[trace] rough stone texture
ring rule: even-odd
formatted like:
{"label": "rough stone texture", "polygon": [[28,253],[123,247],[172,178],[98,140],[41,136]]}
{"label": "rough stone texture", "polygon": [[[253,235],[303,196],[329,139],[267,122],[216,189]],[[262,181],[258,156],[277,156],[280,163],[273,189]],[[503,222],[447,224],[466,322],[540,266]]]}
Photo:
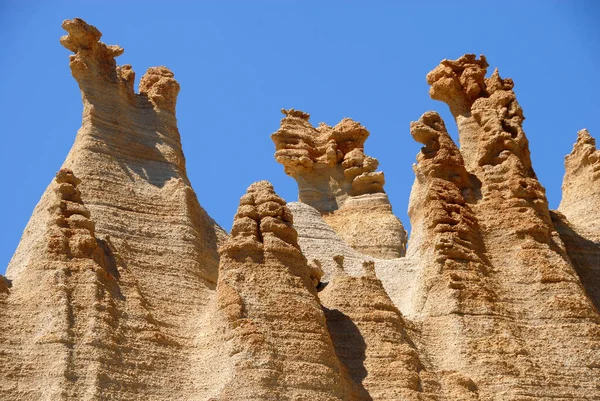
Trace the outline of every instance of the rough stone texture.
{"label": "rough stone texture", "polygon": [[221,257],[217,290],[219,311],[225,315],[228,322],[227,342],[231,342],[231,356],[234,366],[232,376],[218,399],[226,400],[308,399],[323,400],[341,400],[354,398],[336,354],[326,324],[326,320],[317,296],[317,285],[322,273],[309,266],[298,245],[292,215],[282,199],[276,195],[270,183],[263,181],[251,185],[241,200],[232,228],[231,237],[220,249]]}
{"label": "rough stone texture", "polygon": [[226,235],[201,208],[187,178],[174,109],[179,86],[166,67],[151,68],[141,81],[139,95],[133,92],[134,73],[130,66],[117,66],[114,58],[124,51],[117,46],[108,46],[99,41],[101,32],[78,18],[62,23],[68,33],[60,42],[75,54],[69,57],[71,70],[80,87],[84,106],[82,126],[63,166],[71,170],[77,178],[61,173],[49,187],[36,207],[7,270],[13,286],[5,304],[12,330],[0,333],[0,343],[10,358],[0,371],[0,399],[92,399],[100,397],[123,399],[185,399],[195,392],[196,383],[202,380],[197,371],[203,367],[190,362],[190,356],[206,353],[197,344],[204,322],[205,307],[216,287],[218,267],[218,241]]}
{"label": "rough stone texture", "polygon": [[286,204],[266,180],[251,185],[241,199],[229,237],[201,208],[187,178],[175,115],[179,85],[167,67],[151,67],[141,80],[138,94],[133,91],[134,74],[130,66],[117,66],[114,58],[124,49],[99,43],[100,31],[79,19],[63,22],[68,34],[60,42],[74,53],[69,64],[81,90],[84,105],[83,122],[68,157],[36,207],[4,278],[0,275],[0,400],[64,400],[97,399],[136,400],[535,400],[600,399],[600,268],[598,152],[588,131],[581,131],[572,153],[567,157],[563,200],[558,212],[549,212],[544,192],[534,173],[512,80],[500,78],[497,70],[486,79],[487,60],[468,54],[455,61],[445,60],[427,76],[433,98],[446,101],[459,126],[460,148],[452,141],[439,114],[429,111],[410,125],[410,135],[423,146],[417,157],[409,210],[413,230],[405,257],[406,235],[383,190],[383,174],[377,171],[377,161],[363,153],[368,130],[348,118],[335,126],[312,127],[306,113],[289,109],[275,135],[276,158],[298,182],[300,202]]}
{"label": "rough stone texture", "polygon": [[[524,117],[513,90],[513,80],[501,78],[497,70],[488,78],[484,78],[487,62],[483,56],[478,60],[471,54],[454,61],[445,60],[427,76],[431,97],[447,103],[457,122],[462,154],[467,172],[475,176],[478,189],[473,200],[466,199],[477,218],[487,258],[493,269],[490,276],[495,284],[496,302],[504,319],[509,319],[520,348],[516,353],[525,357],[515,371],[507,370],[498,374],[508,378],[512,376],[513,387],[508,390],[504,399],[516,399],[523,397],[585,398],[598,392],[599,337],[598,312],[585,293],[562,241],[551,220],[543,187],[538,182],[531,164],[527,140],[522,128]],[[520,362],[519,358],[511,357],[506,360]],[[569,355],[567,363],[564,355]]]}
{"label": "rough stone texture", "polygon": [[600,152],[596,147],[595,140],[585,128],[578,132],[577,140],[571,153],[565,157],[565,167],[566,171],[563,182],[563,196],[557,213],[552,216],[556,226],[565,244],[567,252],[575,267],[588,294],[596,306],[600,310]]}
{"label": "rough stone texture", "polygon": [[275,159],[284,166],[285,172],[297,180],[299,189],[299,201],[312,206],[322,213],[329,224],[351,247],[363,253],[376,257],[390,259],[404,256],[406,249],[406,233],[399,219],[393,215],[391,206],[383,188],[385,182],[383,172],[377,172],[378,160],[364,154],[364,144],[369,134],[365,127],[347,117],[334,127],[321,123],[316,129],[309,123],[309,114],[293,109],[288,110],[282,109],[284,116],[278,131],[271,135],[276,147]]}

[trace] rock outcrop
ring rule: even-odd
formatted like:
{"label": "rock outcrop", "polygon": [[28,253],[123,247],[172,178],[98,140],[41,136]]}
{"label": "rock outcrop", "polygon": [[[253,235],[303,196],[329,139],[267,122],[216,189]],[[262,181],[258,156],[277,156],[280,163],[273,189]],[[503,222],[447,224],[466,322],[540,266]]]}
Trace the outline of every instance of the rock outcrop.
{"label": "rock outcrop", "polygon": [[[195,345],[208,303],[216,285],[218,269],[218,243],[226,235],[200,206],[188,180],[175,117],[175,102],[179,86],[166,67],[151,68],[141,80],[139,94],[133,91],[134,73],[130,66],[116,66],[115,58],[124,50],[100,42],[100,32],[79,18],[62,23],[68,34],[60,42],[75,54],[69,57],[71,70],[81,89],[83,104],[83,122],[63,167],[71,170],[77,178],[61,173],[45,192],[35,210],[7,270],[14,289],[7,299],[8,319],[14,322],[12,330],[0,336],[11,355],[9,367],[0,371],[1,399],[92,398],[101,393],[106,398],[134,399],[142,394],[148,399],[187,398],[193,393],[197,367],[189,362],[190,355],[203,354]],[[110,357],[78,350],[78,344],[97,343],[97,348],[115,356]],[[96,274],[105,274],[105,295],[95,293]],[[89,267],[77,275],[72,271],[84,261]],[[100,272],[104,253],[109,274]],[[79,306],[83,301],[93,312],[88,319],[88,309]],[[97,370],[89,358],[101,361]],[[54,191],[58,187],[62,195],[59,201]],[[93,339],[99,335],[107,335],[104,340]]]}
{"label": "rock outcrop", "polygon": [[341,366],[336,356],[317,295],[317,287],[321,273],[309,266],[298,245],[292,215],[285,205],[285,201],[276,195],[270,183],[263,181],[251,185],[241,200],[233,225],[230,238],[221,248],[221,258],[217,291],[219,310],[225,315],[229,325],[234,373],[219,399],[241,400],[294,399],[343,400],[353,398]]}
{"label": "rock outcrop", "polygon": [[571,153],[565,157],[565,167],[566,171],[563,181],[562,200],[557,212],[552,215],[555,225],[565,244],[567,252],[588,294],[599,310],[600,308],[600,165],[600,152],[596,147],[595,140],[585,128],[578,132],[577,140]]}
{"label": "rock outcrop", "polygon": [[299,201],[309,205],[321,212],[331,227],[353,248],[368,255],[388,259],[404,256],[406,249],[406,233],[399,219],[393,215],[391,206],[383,188],[385,182],[383,172],[375,171],[380,163],[374,158],[364,154],[364,144],[369,135],[365,127],[347,117],[333,127],[322,123],[315,129],[309,122],[309,114],[293,109],[288,110],[282,109],[284,116],[278,131],[271,135],[276,147],[275,159],[284,166],[285,172],[297,180],[299,189]]}
{"label": "rock outcrop", "polygon": [[[485,78],[487,63],[483,55],[479,60],[473,55],[466,55],[455,61],[445,60],[427,76],[431,97],[447,103],[458,125],[462,156],[468,173],[476,177],[479,189],[470,205],[477,217],[488,260],[494,270],[493,278],[496,283],[497,304],[511,323],[522,345],[522,352],[530,359],[513,379],[523,393],[543,397],[585,397],[587,391],[595,391],[593,381],[587,379],[598,375],[590,366],[597,366],[599,355],[594,350],[598,345],[598,312],[585,293],[562,241],[552,222],[544,189],[538,181],[532,167],[527,139],[522,128],[524,117],[513,90],[513,80],[501,78],[497,69],[489,78]],[[563,386],[542,386],[544,380],[556,380],[560,377]],[[563,354],[572,355],[572,362],[567,369],[563,362]],[[554,341],[560,344],[561,351],[548,349],[547,345]],[[518,397],[518,392],[509,392],[506,399]]]}
{"label": "rock outcrop", "polygon": [[332,127],[322,124],[314,128],[305,112],[289,109],[274,135],[276,158],[299,185],[299,202],[286,203],[266,180],[252,184],[241,198],[229,236],[201,208],[187,176],[175,114],[179,85],[167,67],[151,67],[141,79],[136,94],[132,66],[117,66],[115,59],[124,49],[102,43],[98,29],[76,18],[62,23],[68,34],[60,42],[73,53],[69,63],[83,95],[83,122],[69,155],[37,205],[0,285],[0,400],[69,400],[92,399],[141,400],[187,399],[200,400],[532,400],[600,399],[600,226],[599,153],[591,136],[584,129],[567,160],[560,211],[549,211],[544,190],[534,172],[522,123],[524,119],[510,80],[501,78],[497,70],[486,79],[487,60],[470,55],[444,61],[427,76],[433,98],[447,102],[459,128],[460,148],[452,141],[440,116],[431,110],[410,124],[410,135],[423,146],[418,154],[409,208],[412,231],[407,251],[403,224],[393,215],[377,160],[364,153],[368,130],[349,118]]}
{"label": "rock outcrop", "polygon": [[600,238],[600,223],[596,217],[600,217],[600,183],[600,151],[596,147],[596,141],[585,128],[578,132],[576,142],[571,153],[565,157],[565,167],[566,171],[563,182],[563,194],[559,211],[564,214],[572,225],[595,236]]}
{"label": "rock outcrop", "polygon": [[474,200],[478,189],[478,179],[467,172],[459,150],[450,137],[440,116],[434,112],[427,112],[418,121],[411,123],[411,134],[415,140],[425,145],[417,157],[418,163],[414,167],[416,178],[411,194],[409,214],[413,228],[408,256],[422,261],[423,277],[419,280],[425,291],[415,293],[422,298],[415,301],[415,310],[434,315],[453,313],[470,314],[490,314],[496,297],[488,280],[491,267],[487,260],[478,220],[467,200]]}

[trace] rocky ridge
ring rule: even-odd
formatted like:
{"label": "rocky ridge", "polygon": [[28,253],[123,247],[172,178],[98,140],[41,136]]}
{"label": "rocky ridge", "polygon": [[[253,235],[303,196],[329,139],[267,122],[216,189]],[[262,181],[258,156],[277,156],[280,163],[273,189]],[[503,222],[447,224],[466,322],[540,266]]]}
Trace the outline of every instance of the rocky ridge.
{"label": "rocky ridge", "polygon": [[67,33],[60,42],[74,54],[69,58],[71,70],[80,87],[84,106],[82,126],[64,164],[37,204],[4,278],[0,275],[0,398],[7,400],[38,399],[353,400],[523,400],[600,398],[600,250],[598,177],[600,154],[590,133],[582,129],[566,164],[563,199],[558,211],[549,211],[544,189],[536,178],[512,80],[501,78],[497,69],[487,78],[487,59],[473,55],[444,61],[427,75],[431,97],[446,102],[459,128],[460,147],[453,142],[440,115],[430,110],[410,124],[410,135],[423,146],[417,156],[409,209],[412,230],[409,242],[401,222],[393,215],[377,160],[365,154],[366,128],[349,118],[334,126],[311,126],[308,113],[289,108],[274,135],[275,158],[298,183],[299,202],[286,203],[266,180],[252,184],[240,200],[230,235],[220,228],[201,207],[187,177],[175,113],[179,84],[166,66],[149,68],[135,93],[133,67],[115,64],[123,49],[100,42],[101,32],[79,18],[62,23]]}

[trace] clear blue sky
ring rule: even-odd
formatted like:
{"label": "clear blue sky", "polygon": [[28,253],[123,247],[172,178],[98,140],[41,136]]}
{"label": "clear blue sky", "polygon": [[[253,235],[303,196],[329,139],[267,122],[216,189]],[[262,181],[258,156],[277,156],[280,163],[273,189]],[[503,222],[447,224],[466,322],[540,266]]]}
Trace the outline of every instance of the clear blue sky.
{"label": "clear blue sky", "polygon": [[497,66],[502,76],[514,78],[517,96],[527,118],[524,127],[530,141],[534,166],[554,209],[560,201],[564,156],[571,151],[578,130],[586,126],[600,142],[600,23],[600,1],[362,1],[210,1],[182,2],[134,1],[36,2],[0,0],[0,40],[2,47],[0,107],[1,118],[0,167],[4,173],[0,203],[3,214],[0,227],[0,274],[4,272],[36,203],[68,153],[81,122],[81,95],[68,67],[68,51],[59,44],[62,20],[79,16],[102,31],[104,43],[121,45],[126,51],[116,62],[133,65],[139,79],[149,66],[167,65],[181,84],[177,113],[190,178],[202,206],[226,229],[230,228],[239,198],[250,183],[267,178],[287,201],[297,200],[296,184],[273,159],[274,147],[268,136],[278,128],[281,108],[296,108],[310,113],[313,124],[323,121],[333,125],[346,116],[359,121],[371,131],[365,153],[378,158],[395,213],[409,226],[406,213],[409,194],[414,177],[411,166],[420,147],[409,135],[409,122],[428,110],[440,111],[454,139],[457,131],[445,104],[429,100],[425,75],[444,58],[457,58],[465,53],[486,54],[492,71]]}

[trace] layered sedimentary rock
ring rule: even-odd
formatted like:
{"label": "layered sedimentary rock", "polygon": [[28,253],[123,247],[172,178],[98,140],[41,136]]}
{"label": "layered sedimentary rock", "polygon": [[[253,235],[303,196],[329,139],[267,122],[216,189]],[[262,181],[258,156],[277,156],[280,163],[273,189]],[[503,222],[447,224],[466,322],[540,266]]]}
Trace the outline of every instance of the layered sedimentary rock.
{"label": "layered sedimentary rock", "polygon": [[565,157],[565,175],[563,181],[563,196],[557,213],[552,215],[555,224],[565,244],[567,252],[575,267],[588,294],[596,306],[600,310],[600,152],[596,147],[596,141],[585,128],[578,132],[578,137],[571,153]]}
{"label": "layered sedimentary rock", "polygon": [[407,308],[414,311],[415,320],[421,322],[421,336],[424,348],[429,350],[429,357],[435,367],[444,371],[453,371],[469,384],[466,389],[480,388],[483,398],[491,393],[501,394],[508,399],[516,395],[502,391],[515,385],[519,373],[532,365],[528,356],[523,354],[522,340],[517,329],[504,318],[507,313],[497,293],[499,284],[489,260],[478,219],[473,208],[478,198],[480,183],[477,177],[467,172],[461,153],[448,134],[443,121],[436,112],[427,112],[417,121],[411,123],[411,134],[415,140],[425,145],[417,156],[417,163],[414,167],[416,177],[411,194],[409,214],[413,228],[407,257],[418,261],[418,285]]}
{"label": "layered sedimentary rock", "polygon": [[[462,154],[467,171],[477,178],[479,188],[471,207],[477,217],[488,260],[494,268],[493,278],[497,283],[495,290],[505,318],[510,320],[522,343],[522,352],[532,360],[528,368],[519,372],[515,377],[517,388],[507,394],[507,399],[522,396],[553,397],[585,397],[588,391],[596,391],[597,369],[600,355],[597,351],[600,342],[597,310],[583,291],[580,281],[551,220],[543,188],[537,180],[532,167],[527,140],[522,128],[524,117],[513,90],[513,80],[501,78],[497,69],[489,78],[485,78],[487,63],[483,55],[479,60],[473,55],[466,55],[455,61],[445,60],[427,76],[431,97],[447,103],[457,122]],[[544,380],[561,381],[561,386],[544,386]],[[563,355],[571,355],[569,364],[565,366]],[[555,348],[553,342],[561,346]]]}
{"label": "layered sedimentary rock", "polygon": [[292,215],[267,181],[252,184],[241,200],[233,225],[230,238],[222,247],[217,292],[219,309],[227,318],[234,367],[232,376],[218,399],[227,400],[298,399],[341,400],[355,398],[336,355],[326,324],[325,317],[317,297],[317,287],[322,272],[309,266],[298,245]]}
{"label": "layered sedimentary rock", "polygon": [[434,399],[432,391],[437,385],[436,378],[425,369],[409,332],[409,328],[403,318],[386,293],[380,281],[375,275],[374,261],[365,262],[361,276],[351,276],[343,272],[343,256],[336,256],[340,271],[320,294],[320,299],[323,304],[328,327],[335,345],[336,353],[359,392],[359,399],[414,400]]}
{"label": "layered sedimentary rock", "polygon": [[68,157],[36,206],[5,276],[0,276],[0,398],[4,400],[40,399],[197,400],[531,400],[600,398],[599,231],[598,149],[587,131],[581,131],[571,154],[567,157],[563,199],[558,212],[549,211],[544,190],[535,176],[522,123],[524,118],[509,79],[502,79],[497,70],[486,79],[487,60],[468,54],[457,60],[445,60],[427,76],[433,98],[447,102],[459,128],[460,148],[452,141],[439,114],[429,111],[410,124],[410,135],[423,146],[417,156],[409,209],[412,231],[406,254],[406,235],[385,194],[377,160],[365,154],[366,128],[347,118],[335,126],[312,127],[307,113],[287,109],[278,131],[273,134],[277,159],[298,183],[300,201],[287,204],[267,181],[253,183],[242,197],[229,236],[203,211],[187,178],[175,113],[179,85],[167,67],[149,68],[135,94],[133,69],[114,62],[123,49],[101,43],[99,30],[79,19],[63,22],[68,34],[60,42],[74,53],[69,64],[83,94],[83,122]]}
{"label": "layered sedimentary rock", "polygon": [[[185,172],[185,163],[175,117],[175,100],[180,87],[166,67],[151,68],[141,79],[139,93],[133,91],[134,73],[130,66],[117,66],[114,58],[122,53],[123,49],[100,42],[100,31],[79,19],[63,22],[67,34],[60,42],[75,54],[69,57],[71,70],[81,89],[83,104],[83,122],[63,167],[71,170],[77,178],[60,178],[49,186],[36,208],[7,271],[14,289],[7,300],[8,318],[15,323],[9,332],[0,334],[11,360],[1,371],[2,399],[26,399],[93,398],[101,395],[108,398],[134,399],[139,396],[162,399],[189,399],[196,378],[194,365],[188,360],[197,350],[195,343],[207,303],[216,285],[218,265],[217,243],[225,234],[200,207]],[[63,193],[58,207],[55,187],[65,191],[77,182],[77,193]],[[67,221],[77,227],[63,227]]]}
{"label": "layered sedimentary rock", "polygon": [[399,219],[393,215],[391,206],[383,188],[385,182],[383,172],[375,171],[380,163],[374,158],[364,154],[364,144],[369,135],[365,127],[347,117],[333,127],[322,123],[316,128],[309,123],[309,114],[293,109],[283,111],[280,129],[271,135],[276,147],[275,159],[283,165],[286,173],[297,180],[299,191],[299,200],[317,209],[340,236],[353,248],[368,255],[388,259],[404,256],[406,245],[406,233]]}

